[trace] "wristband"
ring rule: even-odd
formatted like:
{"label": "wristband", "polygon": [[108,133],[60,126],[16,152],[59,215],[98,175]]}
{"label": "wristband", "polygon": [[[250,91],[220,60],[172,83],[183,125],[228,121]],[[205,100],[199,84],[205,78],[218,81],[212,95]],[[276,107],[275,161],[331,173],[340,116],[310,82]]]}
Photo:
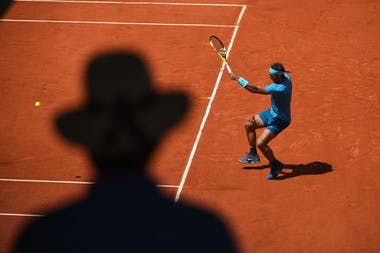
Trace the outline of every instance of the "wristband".
{"label": "wristband", "polygon": [[248,86],[248,81],[241,77],[237,80],[240,85],[244,88],[247,86]]}

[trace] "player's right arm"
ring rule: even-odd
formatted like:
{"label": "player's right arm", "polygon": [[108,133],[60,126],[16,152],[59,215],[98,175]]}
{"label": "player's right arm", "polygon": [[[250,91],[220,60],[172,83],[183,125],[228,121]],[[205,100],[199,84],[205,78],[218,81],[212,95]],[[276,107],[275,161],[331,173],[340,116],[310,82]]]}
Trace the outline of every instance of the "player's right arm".
{"label": "player's right arm", "polygon": [[255,93],[263,94],[265,95],[270,94],[266,91],[265,86],[260,86],[249,83],[248,81],[241,77],[231,72],[230,75],[231,80],[233,80],[237,81],[239,85],[240,85],[244,88],[250,92]]}

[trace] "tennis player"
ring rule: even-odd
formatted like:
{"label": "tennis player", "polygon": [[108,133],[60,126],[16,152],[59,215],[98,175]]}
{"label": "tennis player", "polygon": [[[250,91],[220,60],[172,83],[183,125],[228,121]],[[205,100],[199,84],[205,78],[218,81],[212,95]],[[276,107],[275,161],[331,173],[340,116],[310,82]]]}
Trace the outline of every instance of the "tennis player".
{"label": "tennis player", "polygon": [[[289,73],[281,63],[273,63],[269,69],[269,77],[274,82],[266,86],[258,86],[248,82],[247,80],[233,73],[230,73],[230,78],[236,81],[249,92],[272,96],[271,97],[271,107],[267,110],[260,112],[254,116],[245,123],[245,128],[250,149],[247,156],[239,159],[239,162],[244,163],[260,163],[260,158],[257,153],[256,144],[265,157],[269,160],[271,170],[267,177],[269,179],[275,179],[284,167],[283,163],[276,159],[273,152],[268,143],[276,137],[281,132],[288,127],[291,121],[291,110],[292,82],[290,76],[285,73]],[[255,130],[261,128],[265,128],[262,134],[257,138]]]}

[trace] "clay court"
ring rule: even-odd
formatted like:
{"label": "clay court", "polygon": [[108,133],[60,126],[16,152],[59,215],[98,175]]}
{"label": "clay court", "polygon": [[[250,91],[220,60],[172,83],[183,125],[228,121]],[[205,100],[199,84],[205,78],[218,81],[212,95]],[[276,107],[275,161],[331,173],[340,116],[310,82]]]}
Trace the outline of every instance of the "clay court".
{"label": "clay court", "polygon": [[[379,40],[380,2],[375,0],[281,0],[229,1],[211,0],[156,2],[98,1],[67,1],[21,0],[14,3],[0,22],[0,253],[9,252],[19,231],[28,221],[81,197],[95,180],[93,168],[82,148],[66,142],[55,130],[53,122],[58,112],[82,104],[85,97],[84,72],[88,60],[98,53],[116,49],[133,50],[147,60],[157,91],[181,90],[188,94],[192,102],[191,109],[183,121],[166,136],[150,162],[150,171],[162,192],[174,200],[194,203],[217,213],[231,229],[241,252],[343,252],[380,252],[380,162],[380,94],[377,83],[380,77],[380,55]],[[269,97],[247,92],[229,78],[221,63],[208,44],[208,37],[212,33],[222,38],[230,51],[229,62],[234,71],[255,84],[269,85],[268,68],[273,62],[281,62],[290,70],[293,83],[292,124],[270,144],[279,159],[287,165],[277,180],[266,180],[269,167],[264,159],[259,165],[239,165],[238,160],[248,149],[243,123],[251,116],[269,107]],[[40,107],[34,107],[35,100],[42,102]]]}

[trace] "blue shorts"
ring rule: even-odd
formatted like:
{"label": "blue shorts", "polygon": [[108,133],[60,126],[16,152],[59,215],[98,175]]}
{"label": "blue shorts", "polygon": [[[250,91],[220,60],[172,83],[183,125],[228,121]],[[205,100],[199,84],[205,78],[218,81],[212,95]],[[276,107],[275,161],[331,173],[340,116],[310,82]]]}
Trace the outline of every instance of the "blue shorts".
{"label": "blue shorts", "polygon": [[274,118],[271,114],[269,110],[265,110],[267,111],[260,112],[259,115],[259,116],[261,119],[266,128],[267,129],[273,133],[276,136],[282,131],[289,126],[290,122],[288,122],[284,121],[279,118]]}

